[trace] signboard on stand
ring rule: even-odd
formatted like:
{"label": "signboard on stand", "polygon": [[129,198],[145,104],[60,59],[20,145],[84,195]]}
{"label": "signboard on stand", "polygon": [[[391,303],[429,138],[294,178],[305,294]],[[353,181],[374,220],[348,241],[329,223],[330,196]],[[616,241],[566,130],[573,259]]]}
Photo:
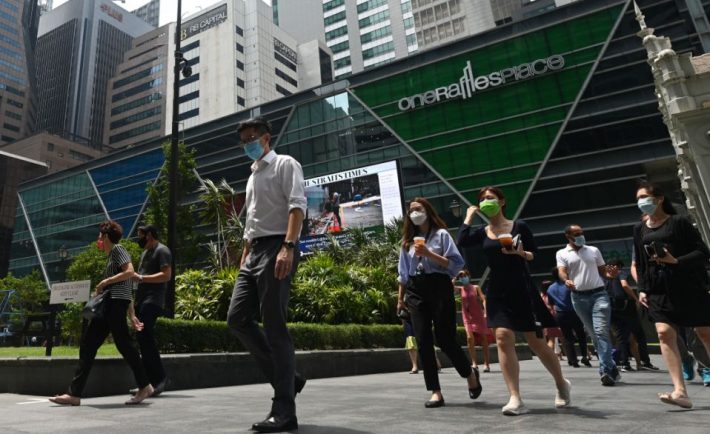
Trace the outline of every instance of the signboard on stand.
{"label": "signboard on stand", "polygon": [[65,282],[52,284],[50,299],[50,304],[62,304],[78,302],[87,302],[90,296],[91,284],[91,280],[82,280],[84,281]]}

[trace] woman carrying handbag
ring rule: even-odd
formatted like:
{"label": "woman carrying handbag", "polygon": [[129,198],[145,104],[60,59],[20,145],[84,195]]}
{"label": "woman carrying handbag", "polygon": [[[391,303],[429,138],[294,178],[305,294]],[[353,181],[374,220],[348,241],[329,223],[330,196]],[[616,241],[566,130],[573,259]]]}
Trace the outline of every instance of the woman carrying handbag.
{"label": "woman carrying handbag", "polygon": [[130,277],[134,274],[130,256],[125,248],[118,243],[122,237],[122,228],[116,221],[105,221],[99,225],[99,233],[96,246],[109,255],[103,278],[96,286],[97,294],[109,291],[103,302],[102,313],[91,320],[81,342],[79,363],[69,388],[68,393],[49,398],[51,402],[62,405],[78,406],[98,350],[111,332],[117,348],[132,370],[139,388],[138,393],[124,404],[131,405],[138,404],[152,395],[153,389],[146,375],[137,350],[131,341],[126,318],[128,312],[133,328],[140,330],[142,325],[135,315],[132,303],[132,292]]}

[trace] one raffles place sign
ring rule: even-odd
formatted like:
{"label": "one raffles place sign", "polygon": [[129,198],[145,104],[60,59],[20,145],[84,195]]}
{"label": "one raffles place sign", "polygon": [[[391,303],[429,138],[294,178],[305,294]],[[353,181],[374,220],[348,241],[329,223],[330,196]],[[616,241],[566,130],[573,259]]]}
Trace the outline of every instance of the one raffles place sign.
{"label": "one raffles place sign", "polygon": [[561,55],[553,55],[547,58],[537,60],[491,73],[487,75],[475,76],[470,60],[463,69],[463,74],[458,82],[400,99],[398,105],[399,111],[407,111],[420,107],[452,99],[460,98],[465,99],[472,98],[476,92],[541,75],[564,68],[566,59]]}
{"label": "one raffles place sign", "polygon": [[88,301],[90,297],[91,281],[89,280],[82,280],[84,281],[65,282],[52,284],[50,299],[50,304],[61,304],[79,302],[84,302]]}

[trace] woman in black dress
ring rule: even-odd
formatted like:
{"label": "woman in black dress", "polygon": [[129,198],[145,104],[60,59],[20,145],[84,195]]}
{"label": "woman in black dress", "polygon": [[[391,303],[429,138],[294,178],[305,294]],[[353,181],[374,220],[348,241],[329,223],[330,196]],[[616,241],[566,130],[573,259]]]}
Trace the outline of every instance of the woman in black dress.
{"label": "woman in black dress", "polygon": [[[487,299],[488,326],[494,329],[501,367],[511,400],[501,409],[504,415],[517,415],[529,412],[521,400],[519,386],[519,364],[515,350],[515,331],[522,332],[529,346],[554,378],[557,390],[555,406],[559,408],[569,406],[571,383],[563,377],[558,358],[539,334],[540,328],[557,326],[533,285],[526,261],[532,261],[536,249],[532,233],[523,220],[510,221],[504,216],[505,200],[503,192],[495,187],[485,187],[478,193],[479,206],[469,206],[464,223],[459,232],[458,243],[461,248],[482,245],[490,270],[490,280]],[[519,239],[517,246],[510,249],[503,248],[498,238],[502,234],[509,234]],[[480,212],[490,220],[490,224],[484,227],[474,228],[470,226],[476,212]]]}
{"label": "woman in black dress", "polygon": [[682,374],[681,361],[677,341],[677,327],[694,327],[697,336],[703,343],[706,349],[710,351],[710,299],[708,279],[706,269],[710,253],[697,230],[687,218],[678,215],[659,187],[644,182],[640,184],[636,194],[638,208],[650,217],[634,227],[634,252],[637,263],[638,284],[640,289],[639,301],[649,309],[649,313],[656,326],[662,353],[675,389],[669,393],[658,393],[662,402],[686,408],[692,407]]}

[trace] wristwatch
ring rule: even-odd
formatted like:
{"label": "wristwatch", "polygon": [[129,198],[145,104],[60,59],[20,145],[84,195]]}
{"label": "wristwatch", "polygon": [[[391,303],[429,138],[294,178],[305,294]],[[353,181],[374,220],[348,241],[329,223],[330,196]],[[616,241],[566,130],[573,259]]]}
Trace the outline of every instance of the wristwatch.
{"label": "wristwatch", "polygon": [[282,245],[283,246],[287,247],[289,249],[293,249],[297,246],[296,245],[294,241],[287,240],[283,242]]}

